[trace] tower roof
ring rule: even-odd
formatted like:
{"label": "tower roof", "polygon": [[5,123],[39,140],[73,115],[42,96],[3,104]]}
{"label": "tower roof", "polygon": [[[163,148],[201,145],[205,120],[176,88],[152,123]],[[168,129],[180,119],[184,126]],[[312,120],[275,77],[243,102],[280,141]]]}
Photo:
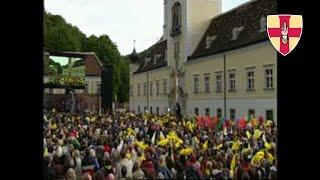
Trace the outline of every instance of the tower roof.
{"label": "tower roof", "polygon": [[134,47],[133,51],[129,56],[130,61],[133,63],[135,63],[139,61],[139,57],[137,53],[135,48]]}
{"label": "tower roof", "polygon": [[130,58],[131,63],[138,63],[139,61],[139,57],[137,51],[136,53],[135,44],[135,39],[134,41],[134,47],[132,52],[129,56],[129,60]]}

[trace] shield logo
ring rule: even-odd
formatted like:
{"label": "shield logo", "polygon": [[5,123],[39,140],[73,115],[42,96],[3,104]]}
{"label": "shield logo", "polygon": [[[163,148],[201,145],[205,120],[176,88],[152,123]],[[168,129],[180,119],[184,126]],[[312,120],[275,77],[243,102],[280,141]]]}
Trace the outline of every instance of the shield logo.
{"label": "shield logo", "polygon": [[272,44],[278,52],[284,56],[288,55],[297,45],[301,37],[302,31],[303,22],[302,17],[301,15],[293,15],[284,14],[280,15],[268,15],[267,18],[267,30],[269,38]]}

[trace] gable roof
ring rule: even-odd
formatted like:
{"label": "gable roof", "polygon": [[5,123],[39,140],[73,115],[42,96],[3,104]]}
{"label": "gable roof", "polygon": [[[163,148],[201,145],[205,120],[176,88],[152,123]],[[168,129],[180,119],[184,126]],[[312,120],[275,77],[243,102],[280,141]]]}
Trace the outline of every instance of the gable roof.
{"label": "gable roof", "polygon": [[[260,32],[260,19],[269,15],[273,14],[277,14],[277,4],[276,0],[252,0],[248,2],[217,16],[213,18],[209,26],[203,36],[200,42],[192,55],[188,57],[188,61],[191,61],[199,57],[207,56],[231,50],[262,41],[267,40],[268,38],[267,31]],[[241,29],[240,27],[243,27],[239,34],[238,38],[232,40],[233,36],[233,31]],[[212,37],[216,35],[216,38],[208,48],[207,44],[207,37]]]}
{"label": "gable roof", "polygon": [[[163,67],[167,65],[167,61],[165,59],[167,47],[167,40],[163,40],[165,41],[158,42],[149,48],[148,53],[141,62],[138,68],[134,74],[136,74],[152,70]],[[150,59],[149,60],[146,65],[145,63],[146,59]],[[155,60],[156,58],[156,62]]]}

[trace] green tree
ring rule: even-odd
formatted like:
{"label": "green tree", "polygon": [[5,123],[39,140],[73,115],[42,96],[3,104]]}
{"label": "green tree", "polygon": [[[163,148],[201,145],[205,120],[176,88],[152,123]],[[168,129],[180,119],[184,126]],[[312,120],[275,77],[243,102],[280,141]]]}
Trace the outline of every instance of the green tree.
{"label": "green tree", "polygon": [[117,97],[117,101],[124,102],[129,100],[129,66],[124,60],[118,50],[116,45],[112,42],[108,35],[102,35],[98,37],[94,35],[92,35],[87,38],[85,34],[80,31],[77,27],[67,23],[64,18],[58,15],[54,15],[44,12],[44,45],[47,50],[52,51],[68,51],[91,52],[95,52],[98,58],[102,61],[104,65],[112,65],[114,74],[113,83],[114,86],[113,91],[113,100]]}

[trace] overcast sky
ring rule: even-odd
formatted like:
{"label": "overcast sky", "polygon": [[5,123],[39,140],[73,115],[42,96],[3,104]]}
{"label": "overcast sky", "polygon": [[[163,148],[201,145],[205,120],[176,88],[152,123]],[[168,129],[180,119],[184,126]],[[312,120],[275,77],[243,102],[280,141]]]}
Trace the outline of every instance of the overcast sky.
{"label": "overcast sky", "polygon": [[[88,36],[93,34],[97,36],[104,34],[108,34],[112,41],[116,43],[121,54],[124,55],[131,53],[133,48],[133,40],[136,40],[136,50],[139,52],[149,47],[153,44],[162,36],[163,16],[163,0],[62,0],[45,0],[45,8],[47,12],[60,15],[65,18],[67,22],[77,26],[80,30]],[[222,0],[223,4],[222,11],[226,11],[249,0]]]}

